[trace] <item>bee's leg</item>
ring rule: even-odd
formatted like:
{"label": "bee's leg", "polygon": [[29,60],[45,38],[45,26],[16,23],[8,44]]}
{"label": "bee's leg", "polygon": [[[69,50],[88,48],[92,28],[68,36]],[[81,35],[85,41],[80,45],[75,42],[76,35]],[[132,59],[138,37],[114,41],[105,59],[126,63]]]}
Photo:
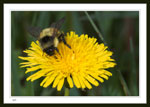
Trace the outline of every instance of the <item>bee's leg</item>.
{"label": "bee's leg", "polygon": [[63,42],[67,47],[71,49],[71,46],[67,44],[67,43],[64,37],[64,34],[61,34],[61,38]]}
{"label": "bee's leg", "polygon": [[58,49],[59,48],[55,47],[55,50],[60,54]]}

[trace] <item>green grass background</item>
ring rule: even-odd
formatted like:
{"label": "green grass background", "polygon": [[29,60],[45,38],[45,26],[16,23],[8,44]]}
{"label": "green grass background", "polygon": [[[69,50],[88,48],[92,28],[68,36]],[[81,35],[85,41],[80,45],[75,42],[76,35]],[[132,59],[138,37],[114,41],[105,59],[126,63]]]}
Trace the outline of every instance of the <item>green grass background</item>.
{"label": "green grass background", "polygon": [[[89,11],[88,13],[103,36],[108,45],[110,50],[114,52],[113,58],[116,60],[117,66],[108,70],[112,72],[113,76],[108,79],[110,80],[105,80],[104,83],[97,87],[94,87],[90,90],[80,90],[75,87],[70,90],[70,96],[128,96],[126,95],[133,96],[139,96],[139,12],[135,11],[94,11]],[[65,32],[74,31],[78,34],[88,34],[89,36],[97,38],[99,43],[103,43],[103,42],[91,24],[88,18],[85,13],[86,12],[81,11],[76,12],[72,11],[63,12],[63,11],[59,12],[53,11],[54,12],[48,11],[12,11],[11,14],[11,95],[14,96],[64,96],[64,86],[61,92],[58,92],[50,86],[48,88],[44,88],[40,87],[40,83],[43,78],[37,80],[33,82],[27,82],[25,78],[32,74],[30,73],[25,75],[25,68],[19,68],[19,63],[23,61],[19,59],[18,60],[18,56],[25,56],[23,50],[27,49],[30,45],[31,41],[37,40],[30,36],[25,28],[26,24],[33,26],[38,26],[42,28],[49,27],[51,23],[56,21],[65,16],[66,20],[61,29]]]}

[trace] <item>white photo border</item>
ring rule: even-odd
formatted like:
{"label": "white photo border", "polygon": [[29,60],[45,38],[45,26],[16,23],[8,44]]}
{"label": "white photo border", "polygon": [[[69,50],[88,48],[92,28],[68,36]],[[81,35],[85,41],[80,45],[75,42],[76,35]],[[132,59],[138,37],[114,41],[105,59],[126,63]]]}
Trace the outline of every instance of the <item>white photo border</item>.
{"label": "white photo border", "polygon": [[[4,69],[3,73],[4,81],[4,97],[3,95],[4,103],[100,103],[104,104],[123,103],[147,103],[147,80],[147,63],[146,65],[147,48],[146,46],[147,42],[146,37],[147,33],[146,22],[147,18],[146,13],[147,12],[146,8],[147,4],[146,3],[140,4],[10,4],[8,3],[3,5],[4,9],[4,60]],[[11,11],[139,11],[139,96],[86,96],[88,97],[82,96],[39,96],[41,97],[35,96],[11,96]]]}

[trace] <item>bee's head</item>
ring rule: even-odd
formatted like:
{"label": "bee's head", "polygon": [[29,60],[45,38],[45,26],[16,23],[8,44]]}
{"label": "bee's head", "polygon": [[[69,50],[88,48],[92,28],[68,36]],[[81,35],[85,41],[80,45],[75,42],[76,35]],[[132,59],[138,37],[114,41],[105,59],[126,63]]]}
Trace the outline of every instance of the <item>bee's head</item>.
{"label": "bee's head", "polygon": [[54,46],[50,46],[52,47],[45,48],[43,51],[47,53],[47,54],[51,56],[55,54],[54,53],[55,47]]}

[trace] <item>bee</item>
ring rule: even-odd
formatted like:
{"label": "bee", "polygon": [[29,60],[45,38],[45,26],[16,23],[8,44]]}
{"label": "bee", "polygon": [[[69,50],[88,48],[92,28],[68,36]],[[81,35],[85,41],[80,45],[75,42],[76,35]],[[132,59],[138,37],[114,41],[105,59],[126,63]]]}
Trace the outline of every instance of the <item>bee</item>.
{"label": "bee", "polygon": [[54,55],[54,52],[55,50],[59,53],[58,47],[57,49],[59,43],[62,42],[69,48],[71,48],[70,45],[68,45],[65,39],[65,34],[62,32],[60,30],[61,25],[64,23],[65,19],[65,17],[62,18],[56,22],[52,23],[50,27],[48,28],[42,29],[38,27],[30,27],[28,28],[28,32],[33,36],[37,38],[40,44],[40,46],[45,53],[50,56]]}

